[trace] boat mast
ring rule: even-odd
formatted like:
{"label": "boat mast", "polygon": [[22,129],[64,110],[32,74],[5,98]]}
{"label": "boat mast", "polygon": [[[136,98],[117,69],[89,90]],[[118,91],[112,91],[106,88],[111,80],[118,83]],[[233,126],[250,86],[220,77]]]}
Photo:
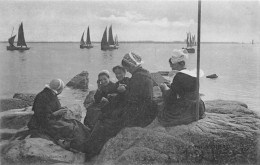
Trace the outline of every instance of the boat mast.
{"label": "boat mast", "polygon": [[199,120],[199,108],[200,102],[199,89],[199,85],[200,69],[200,40],[201,24],[201,0],[198,0],[198,22],[197,37],[198,37],[197,40],[197,71],[196,88],[197,99],[196,104],[196,113],[195,111],[196,116],[194,117],[196,117],[196,121]]}
{"label": "boat mast", "polygon": [[12,30],[11,36],[11,38],[14,30],[14,26]]}

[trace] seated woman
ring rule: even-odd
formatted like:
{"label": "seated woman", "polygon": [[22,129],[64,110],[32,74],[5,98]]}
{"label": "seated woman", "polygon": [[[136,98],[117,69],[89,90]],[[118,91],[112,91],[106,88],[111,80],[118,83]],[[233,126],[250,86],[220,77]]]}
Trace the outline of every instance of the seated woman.
{"label": "seated woman", "polygon": [[34,113],[31,119],[28,124],[28,127],[31,132],[39,132],[39,136],[41,134],[48,135],[49,138],[63,147],[66,147],[62,142],[67,142],[66,149],[71,149],[78,150],[80,145],[88,138],[90,134],[89,129],[80,122],[74,119],[67,119],[62,117],[61,106],[57,96],[62,92],[64,88],[64,84],[62,80],[58,79],[53,79],[44,89],[44,90],[37,94],[33,104],[32,111],[33,109]]}
{"label": "seated woman", "polygon": [[[144,127],[150,124],[155,118],[157,114],[157,107],[153,100],[153,82],[151,78],[151,74],[147,70],[143,69],[141,65],[142,61],[141,57],[135,54],[130,52],[124,56],[122,61],[122,65],[126,70],[132,74],[132,76],[129,81],[128,87],[126,90],[126,100],[123,105],[112,110],[112,115],[107,116],[103,116],[99,119],[94,128],[89,139],[82,145],[82,149],[86,154],[86,158],[89,159],[98,154],[101,150],[103,146],[107,141],[118,133],[122,129],[126,127]],[[109,108],[111,106],[105,106],[107,107],[106,111],[110,111]]]}
{"label": "seated woman", "polygon": [[87,113],[83,123],[91,129],[93,129],[94,126],[98,119],[98,118],[102,113],[101,108],[103,107],[111,101],[112,96],[117,90],[117,85],[114,83],[110,81],[109,71],[105,70],[103,70],[98,74],[98,78],[97,83],[98,88],[94,96],[95,103],[91,105],[87,108]]}
{"label": "seated woman", "polygon": [[[169,60],[170,66],[175,73],[176,73],[170,86],[170,87],[163,83],[160,85],[163,95],[165,106],[163,110],[158,114],[158,120],[164,127],[173,126],[184,124],[188,124],[195,121],[196,99],[196,74],[189,74],[192,73],[185,68],[185,61],[187,54],[184,53],[183,50],[174,50],[173,55]],[[205,111],[205,107],[204,102],[200,99],[199,112],[199,119],[203,118]]]}
{"label": "seated woman", "polygon": [[98,88],[94,96],[95,101],[96,103],[100,103],[102,99],[103,99],[107,100],[104,102],[109,101],[109,98],[110,94],[116,93],[116,84],[110,81],[109,71],[105,70],[104,70],[99,73],[97,82]]}

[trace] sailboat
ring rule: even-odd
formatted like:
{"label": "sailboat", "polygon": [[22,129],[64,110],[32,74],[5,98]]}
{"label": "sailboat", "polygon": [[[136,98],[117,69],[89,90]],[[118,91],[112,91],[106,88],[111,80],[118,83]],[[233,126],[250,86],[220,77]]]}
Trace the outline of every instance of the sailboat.
{"label": "sailboat", "polygon": [[7,46],[7,50],[28,50],[31,48],[27,47],[27,45],[25,41],[23,27],[23,23],[21,23],[18,30],[18,37],[17,46],[14,45],[14,42],[16,35],[12,36],[13,32],[12,32],[11,36],[8,40],[9,46]]}
{"label": "sailboat", "polygon": [[188,52],[189,53],[195,53],[195,49],[192,47],[193,45],[191,34],[192,33],[187,33],[187,37],[186,41],[187,47],[182,49],[186,49]]}
{"label": "sailboat", "polygon": [[107,26],[103,34],[101,42],[101,50],[107,50],[118,49],[118,46],[115,45],[115,42],[113,38],[112,28],[112,24],[109,28],[109,32],[108,41],[107,38]]}
{"label": "sailboat", "polygon": [[115,44],[118,49],[119,47],[118,38],[116,34],[115,39]]}
{"label": "sailboat", "polygon": [[80,47],[81,49],[85,48],[89,49],[94,47],[93,46],[91,42],[90,37],[89,26],[87,30],[87,35],[86,42],[84,42],[84,32],[86,31],[83,32],[80,43]]}

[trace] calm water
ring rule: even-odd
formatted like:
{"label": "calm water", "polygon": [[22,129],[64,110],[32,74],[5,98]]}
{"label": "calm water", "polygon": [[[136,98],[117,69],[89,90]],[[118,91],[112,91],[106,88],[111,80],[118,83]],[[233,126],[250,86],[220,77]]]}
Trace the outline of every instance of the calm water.
{"label": "calm water", "polygon": [[[25,52],[11,51],[6,50],[6,43],[0,43],[0,77],[1,81],[0,88],[0,98],[12,97],[15,92],[29,92],[36,93],[42,90],[45,84],[54,78],[61,78],[64,82],[68,82],[72,77],[84,70],[89,72],[90,83],[89,85],[90,89],[95,89],[97,76],[98,72],[104,69],[107,69],[112,72],[112,67],[119,64],[124,54],[130,51],[136,52],[142,56],[145,62],[143,66],[151,72],[165,70],[170,70],[168,63],[171,51],[176,48],[179,49],[185,45],[177,44],[136,43],[126,44],[120,44],[119,50],[107,51],[101,51],[99,44],[94,44],[94,48],[89,50],[85,49],[79,49],[79,43],[28,43],[30,50]],[[207,75],[215,73],[220,77],[214,80],[201,78],[200,87],[200,92],[204,94],[203,100],[222,99],[236,100],[244,102],[252,109],[260,113],[260,66],[260,45],[238,44],[201,44],[201,67]],[[68,89],[65,89],[61,96],[61,100],[65,103],[72,102],[82,103],[86,93]],[[187,64],[187,68],[192,69],[196,67],[196,55],[194,54],[189,56]],[[112,80],[115,80],[115,76],[112,73]]]}

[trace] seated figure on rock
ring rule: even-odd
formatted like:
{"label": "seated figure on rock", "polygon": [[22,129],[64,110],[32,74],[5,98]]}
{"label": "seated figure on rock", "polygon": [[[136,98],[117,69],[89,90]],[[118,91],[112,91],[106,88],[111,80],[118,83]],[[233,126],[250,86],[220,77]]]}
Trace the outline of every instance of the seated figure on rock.
{"label": "seated figure on rock", "polygon": [[[64,84],[62,80],[58,79],[53,79],[41,92],[37,94],[33,104],[32,111],[33,109],[34,113],[31,119],[28,124],[29,131],[34,132],[38,132],[30,137],[36,137],[39,135],[47,135],[48,138],[58,144],[67,149],[78,150],[79,145],[81,145],[83,141],[86,141],[90,135],[88,126],[87,127],[79,121],[74,119],[69,119],[65,118],[63,114],[67,110],[62,108],[57,96],[62,92],[64,88]],[[66,141],[66,144],[62,143]]]}
{"label": "seated figure on rock", "polygon": [[[163,126],[167,127],[179,125],[184,124],[188,124],[196,120],[196,114],[195,116],[196,106],[196,71],[190,71],[185,68],[185,61],[189,55],[183,50],[173,50],[173,56],[169,60],[170,67],[172,68],[172,73],[171,77],[173,77],[172,83],[169,86],[164,83],[160,84],[160,86],[163,96],[164,102],[164,106],[163,110],[158,113],[158,120]],[[203,118],[205,114],[205,107],[204,103],[200,98],[199,109],[199,119]]]}

